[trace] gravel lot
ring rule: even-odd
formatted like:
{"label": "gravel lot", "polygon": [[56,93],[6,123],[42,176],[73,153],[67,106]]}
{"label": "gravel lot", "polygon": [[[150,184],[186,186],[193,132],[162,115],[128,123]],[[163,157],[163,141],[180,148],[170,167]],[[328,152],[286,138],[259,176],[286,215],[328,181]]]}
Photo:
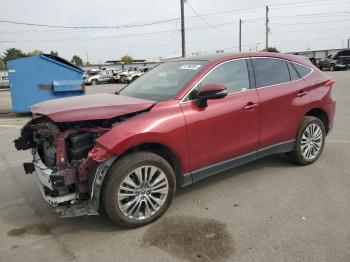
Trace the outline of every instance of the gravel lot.
{"label": "gravel lot", "polygon": [[[31,175],[24,175],[22,162],[31,160],[29,152],[17,152],[11,142],[18,136],[20,127],[29,119],[25,116],[0,115],[0,172],[2,180],[0,184],[0,261],[108,261],[210,261],[268,261],[316,261],[350,261],[350,71],[329,73],[337,81],[333,93],[337,101],[336,125],[328,138],[323,154],[315,164],[305,167],[296,166],[290,163],[284,155],[271,156],[248,165],[209,178],[189,187],[179,190],[173,204],[165,216],[152,225],[134,230],[123,230],[115,226],[105,217],[84,217],[67,219],[59,218],[42,198],[38,190],[35,177]],[[101,85],[87,88],[88,93],[103,92],[114,92],[121,85]],[[11,109],[8,91],[0,91],[0,109],[4,112]]]}

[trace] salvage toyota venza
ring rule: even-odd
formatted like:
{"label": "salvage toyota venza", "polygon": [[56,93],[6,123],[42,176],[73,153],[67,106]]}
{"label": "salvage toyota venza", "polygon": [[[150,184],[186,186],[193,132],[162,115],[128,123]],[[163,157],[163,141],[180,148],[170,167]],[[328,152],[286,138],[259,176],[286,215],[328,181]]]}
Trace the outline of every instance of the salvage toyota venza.
{"label": "salvage toyota venza", "polygon": [[326,135],[333,126],[335,103],[331,93],[334,82],[304,58],[290,55],[263,53],[242,53],[192,57],[172,62],[161,64],[116,94],[100,94],[46,101],[32,106],[33,119],[22,128],[21,137],[14,141],[18,150],[32,149],[33,162],[24,164],[26,173],[36,172],[42,195],[63,216],[96,215],[102,207],[112,220],[120,226],[135,227],[150,223],[160,217],[171,204],[177,186],[186,186],[208,176],[275,153],[287,153],[294,162],[301,165],[311,164],[318,159],[323,149]]}

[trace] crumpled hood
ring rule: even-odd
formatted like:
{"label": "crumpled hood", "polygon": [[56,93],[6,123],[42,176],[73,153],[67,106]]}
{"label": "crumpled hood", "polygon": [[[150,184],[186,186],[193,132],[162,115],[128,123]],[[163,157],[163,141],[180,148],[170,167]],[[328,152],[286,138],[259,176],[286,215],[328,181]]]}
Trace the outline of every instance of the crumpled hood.
{"label": "crumpled hood", "polygon": [[108,94],[96,94],[92,95],[88,95],[57,99],[47,101],[36,104],[31,107],[32,113],[44,115],[48,116],[53,122],[69,122],[78,121],[95,120],[108,119],[145,110],[147,109],[157,102],[153,101],[135,98],[118,95]]}

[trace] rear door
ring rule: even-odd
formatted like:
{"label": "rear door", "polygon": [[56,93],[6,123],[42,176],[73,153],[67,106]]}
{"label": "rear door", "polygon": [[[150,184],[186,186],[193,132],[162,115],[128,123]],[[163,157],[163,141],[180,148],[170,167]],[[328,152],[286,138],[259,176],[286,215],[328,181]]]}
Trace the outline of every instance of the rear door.
{"label": "rear door", "polygon": [[260,100],[260,128],[259,147],[260,149],[295,139],[298,126],[302,117],[305,113],[306,107],[311,101],[311,96],[310,92],[311,88],[296,69],[297,66],[303,67],[299,70],[305,69],[304,78],[311,70],[310,68],[284,60],[276,58],[252,58],[253,63],[257,88]]}
{"label": "rear door", "polygon": [[[248,153],[252,153],[247,157],[255,160],[258,143],[259,119],[259,100],[257,92],[255,88],[251,88],[248,66],[252,67],[249,59],[239,59],[220,64],[206,75],[195,88],[198,90],[206,84],[222,84],[226,86],[229,94],[225,98],[216,100],[209,100],[207,108],[199,108],[195,102],[190,99],[191,93],[188,95],[189,99],[181,103],[181,107],[185,116],[189,141],[189,148],[191,159],[191,168],[198,171],[193,174],[193,179],[197,180],[206,175],[205,171],[200,172],[198,170]],[[247,158],[242,158],[242,161],[247,160]],[[211,169],[216,168],[212,166]]]}

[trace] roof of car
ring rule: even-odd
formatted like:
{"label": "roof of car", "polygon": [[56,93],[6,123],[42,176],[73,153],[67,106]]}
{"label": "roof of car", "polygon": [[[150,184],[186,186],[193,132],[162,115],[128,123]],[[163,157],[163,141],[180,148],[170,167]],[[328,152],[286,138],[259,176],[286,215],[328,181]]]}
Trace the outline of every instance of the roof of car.
{"label": "roof of car", "polygon": [[212,62],[215,61],[228,60],[237,58],[254,57],[272,57],[284,59],[293,61],[305,64],[309,64],[304,57],[299,56],[295,55],[279,53],[271,52],[254,52],[238,53],[223,52],[219,53],[211,54],[192,56],[188,56],[183,58],[176,59],[175,61],[196,61],[200,60]]}
{"label": "roof of car", "polygon": [[234,56],[235,55],[240,53],[234,53],[222,52],[220,53],[209,54],[201,55],[193,55],[182,58],[177,59],[177,61],[182,61],[186,60],[187,61],[195,60],[212,61],[221,58]]}

